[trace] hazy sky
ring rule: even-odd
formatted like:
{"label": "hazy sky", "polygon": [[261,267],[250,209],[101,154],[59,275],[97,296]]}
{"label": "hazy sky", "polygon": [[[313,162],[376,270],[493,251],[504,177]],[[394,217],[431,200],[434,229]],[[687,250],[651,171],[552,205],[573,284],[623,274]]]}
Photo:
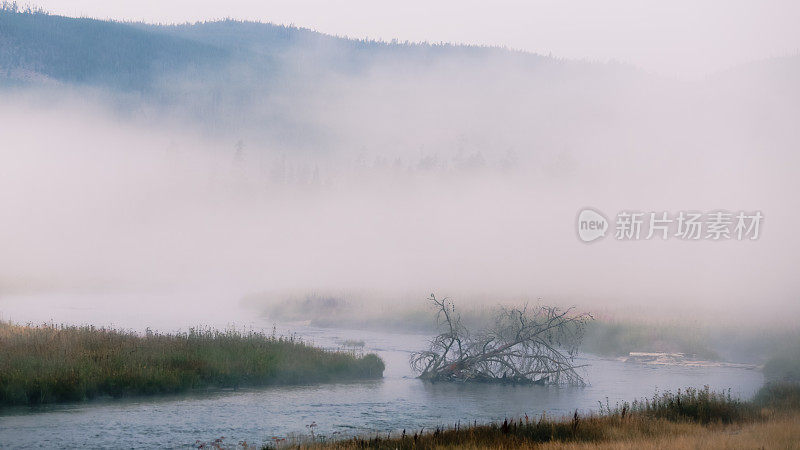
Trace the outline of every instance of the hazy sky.
{"label": "hazy sky", "polygon": [[797,54],[800,48],[800,2],[792,0],[664,0],[575,0],[505,0],[491,1],[459,0],[430,1],[418,0],[389,1],[367,0],[225,0],[38,0],[37,4],[52,12],[66,15],[162,22],[180,22],[233,17],[309,27],[322,32],[360,38],[501,45],[556,56],[606,61],[612,59],[634,64],[665,75],[694,78],[744,62],[767,57]]}

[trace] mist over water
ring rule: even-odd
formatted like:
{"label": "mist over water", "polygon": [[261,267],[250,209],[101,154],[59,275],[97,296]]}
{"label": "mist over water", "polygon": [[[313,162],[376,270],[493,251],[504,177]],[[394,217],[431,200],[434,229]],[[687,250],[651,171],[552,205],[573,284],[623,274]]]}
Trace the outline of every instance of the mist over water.
{"label": "mist over water", "polygon": [[[233,17],[262,20],[263,7],[242,2],[133,2],[129,5],[66,0],[53,11],[79,16],[84,8],[125,21],[65,17],[0,1],[0,364],[0,445],[20,447],[178,447],[206,442],[241,447],[260,444],[394,434],[518,418],[565,417],[573,433],[608,441],[607,424],[627,443],[730,434],[731,442],[746,442],[744,428],[773,430],[789,422],[770,409],[797,404],[797,389],[772,383],[798,381],[800,249],[797,170],[800,166],[800,56],[791,50],[798,31],[787,24],[796,7],[777,0],[784,13],[750,2],[669,3],[633,2],[511,5],[416,5],[319,4],[312,15],[282,2],[268,3],[277,24],[295,16],[305,25],[387,40],[352,39],[285,25],[233,19],[188,23],[223,9]],[[700,239],[680,238],[677,220],[685,213],[701,213]],[[625,213],[642,213],[640,236],[618,240]],[[730,237],[711,239],[712,213],[731,213]],[[669,427],[656,410],[656,395],[685,388],[662,412],[682,423]],[[654,416],[624,407],[617,421],[615,403],[651,398]],[[649,235],[651,214],[671,218],[666,239]],[[737,213],[763,219],[737,239]],[[479,45],[425,43],[432,35]],[[583,431],[583,416],[598,412],[597,424]],[[625,412],[638,415],[629,440]]]}
{"label": "mist over water", "polygon": [[[458,296],[485,295],[486,302],[523,297],[580,305],[588,310],[625,305],[656,311],[682,310],[770,320],[796,310],[798,286],[794,271],[800,259],[794,225],[798,218],[794,200],[799,89],[776,65],[797,68],[796,61],[768,61],[693,83],[667,81],[623,67],[554,61],[534,62],[492,53],[454,57],[411,68],[380,60],[355,73],[324,72],[320,82],[299,88],[301,82],[241,101],[235,114],[220,120],[237,124],[219,131],[197,125],[185,111],[146,105],[122,113],[109,94],[64,86],[46,91],[7,90],[0,105],[3,144],[0,148],[0,293],[152,290],[229,292],[228,301],[258,291],[284,292],[366,290],[376,298],[401,295],[422,297],[432,290]],[[762,211],[766,219],[758,241],[615,241],[612,231],[603,241],[587,246],[576,238],[575,219],[579,208],[594,207],[612,220],[618,211]],[[276,107],[295,128],[288,138],[254,122]],[[306,62],[297,62],[297,73],[309,73]]]}

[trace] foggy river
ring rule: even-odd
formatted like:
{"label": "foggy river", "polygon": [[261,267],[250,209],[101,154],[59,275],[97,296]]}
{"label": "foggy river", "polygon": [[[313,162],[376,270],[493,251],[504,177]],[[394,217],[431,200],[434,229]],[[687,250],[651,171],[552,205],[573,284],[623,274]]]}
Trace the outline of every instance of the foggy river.
{"label": "foggy river", "polygon": [[[379,380],[254,388],[198,390],[186,393],[0,409],[0,448],[190,448],[222,439],[224,448],[406,433],[527,417],[570,417],[687,388],[710,388],[749,401],[767,379],[795,382],[800,361],[800,208],[795,207],[800,180],[800,1],[694,1],[644,2],[635,0],[560,2],[192,1],[0,0],[0,323],[91,326],[140,333],[188,333],[190,329],[273,333],[325,349],[376,353],[386,364]],[[95,392],[154,391],[220,379],[288,379],[314,362],[282,349],[274,358],[293,358],[285,371],[256,346],[189,350],[165,338],[166,351],[92,336],[81,345],[35,338],[0,330],[0,391],[6,404],[29,398],[80,398]],[[432,330],[438,300],[443,312],[462,313],[470,347],[526,360],[505,337],[547,316],[548,347],[575,345],[572,312],[598,318],[586,351],[664,349],[724,357],[732,363],[766,363],[766,371],[743,364],[649,364],[587,354],[576,357],[585,387],[422,382],[410,369],[410,355],[429,348],[430,335],[396,330]],[[734,427],[718,430],[729,447],[791,447],[800,427],[781,418],[747,434]],[[662,437],[697,447],[712,438],[679,426]],[[331,373],[354,371],[330,357]],[[498,305],[524,311],[496,316]],[[607,446],[631,445],[622,433]],[[497,327],[474,331],[475,322]]]}
{"label": "foggy river", "polygon": [[[540,416],[543,412],[557,416],[599,409],[599,402],[613,406],[617,402],[652,396],[654,392],[708,384],[713,389],[731,389],[732,395],[746,398],[754,394],[763,381],[759,371],[733,368],[655,367],[587,356],[578,361],[589,365],[585,372],[589,386],[584,388],[471,384],[426,383],[414,378],[408,364],[409,352],[425,347],[427,336],[420,335],[313,328],[302,324],[275,324],[267,319],[245,318],[243,311],[221,308],[206,325],[223,326],[234,324],[271,331],[274,324],[281,334],[292,333],[318,346],[337,347],[346,339],[364,340],[366,352],[377,352],[387,362],[384,378],[377,381],[216,391],[175,396],[116,400],[106,399],[84,403],[30,408],[25,407],[0,409],[0,443],[5,447],[109,447],[124,448],[190,447],[198,440],[208,441],[224,436],[226,442],[267,443],[274,437],[308,436],[308,425],[315,421],[317,436],[333,437],[397,433],[403,429],[411,431],[455,423],[501,421],[506,417]],[[140,330],[147,323],[155,329],[170,331],[186,326],[165,310],[160,314],[135,312],[143,304],[115,298],[115,305],[129,305],[110,311],[95,303],[63,297],[3,298],[4,318],[19,322],[48,320],[48,314],[70,323],[89,323],[98,317],[106,317],[103,323]],[[188,323],[199,323],[193,313],[211,304],[198,299],[198,308],[186,311],[183,317]]]}

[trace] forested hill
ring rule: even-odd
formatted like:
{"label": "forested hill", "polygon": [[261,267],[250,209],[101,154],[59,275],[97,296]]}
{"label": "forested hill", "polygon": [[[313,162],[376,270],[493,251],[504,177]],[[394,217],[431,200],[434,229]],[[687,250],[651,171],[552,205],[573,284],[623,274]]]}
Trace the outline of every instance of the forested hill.
{"label": "forested hill", "polygon": [[0,17],[0,73],[10,80],[46,78],[60,82],[106,86],[127,90],[147,90],[159,74],[180,70],[210,68],[218,64],[224,64],[230,57],[230,50],[169,34],[151,31],[127,24],[80,18],[70,18],[39,13],[17,13],[10,11],[1,11]]}
{"label": "forested hill", "polygon": [[304,29],[269,24],[229,20],[179,25],[156,25],[64,17],[38,12],[21,12],[7,7],[0,11],[0,76],[7,82],[51,80],[64,83],[108,87],[116,89],[146,92],[159,88],[165,77],[178,76],[183,80],[232,81],[267,85],[279,75],[296,70],[299,61],[309,72],[333,70],[346,72],[357,71],[369,63],[383,59],[400,59],[422,63],[445,55],[479,57],[488,54],[508,54],[534,65],[546,59],[535,55],[508,52],[502,49],[467,46],[388,43],[340,38]]}
{"label": "forested hill", "polygon": [[[243,140],[282,148],[357,152],[391,148],[402,154],[426,148],[447,148],[453,153],[506,152],[516,149],[557,148],[586,145],[586,136],[614,135],[607,131],[647,120],[655,130],[677,122],[673,111],[698,111],[699,119],[683,113],[678,119],[688,121],[740,112],[746,114],[797,109],[799,60],[797,56],[746,65],[693,84],[648,74],[625,64],[567,60],[493,47],[442,44],[390,43],[336,37],[301,28],[231,20],[178,25],[160,25],[70,18],[0,6],[0,89],[44,88],[46,98],[99,92],[98,98],[121,113],[157,123],[167,117],[199,128],[205,133],[234,141]],[[701,108],[717,108],[713,114],[700,114]]]}
{"label": "forested hill", "polygon": [[531,74],[539,74],[544,81],[538,86],[552,88],[552,80],[580,78],[587,81],[596,77],[592,70],[607,70],[603,65],[568,61],[493,47],[440,44],[419,44],[348,39],[299,28],[271,24],[228,20],[178,25],[161,25],[63,17],[35,11],[22,12],[8,6],[0,8],[0,88],[59,87],[47,95],[75,92],[62,87],[97,90],[108,95],[120,112],[157,111],[198,124],[206,133],[248,136],[299,145],[331,148],[344,130],[328,123],[330,119],[354,111],[365,116],[350,115],[355,122],[371,119],[385,105],[413,105],[414,111],[390,113],[419,115],[417,110],[482,93],[488,80],[499,86],[508,84],[501,80],[512,73],[516,87],[529,83]]}

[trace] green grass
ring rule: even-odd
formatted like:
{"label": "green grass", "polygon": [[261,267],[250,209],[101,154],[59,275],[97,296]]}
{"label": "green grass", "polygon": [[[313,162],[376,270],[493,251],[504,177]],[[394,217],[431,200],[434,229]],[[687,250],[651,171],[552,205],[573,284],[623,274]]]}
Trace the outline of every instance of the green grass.
{"label": "green grass", "polygon": [[768,408],[780,410],[789,410],[800,411],[800,383],[786,382],[771,382],[762,387],[756,395],[752,402],[754,406],[762,408]]}
{"label": "green grass", "polygon": [[763,371],[766,379],[772,382],[783,383],[800,383],[800,339],[785,345],[782,349],[775,352],[765,364]]}
{"label": "green grass", "polygon": [[744,402],[730,395],[730,389],[726,392],[719,392],[711,391],[707,385],[704,389],[689,388],[675,393],[667,392],[660,395],[655,395],[650,399],[637,400],[630,404],[626,402],[611,409],[607,409],[607,415],[621,417],[628,413],[654,419],[661,419],[706,424],[713,422],[731,423],[756,417],[756,410],[751,402]]}
{"label": "green grass", "polygon": [[224,331],[205,329],[176,334],[147,333],[142,335],[131,332],[90,327],[44,325],[40,326],[22,326],[0,322],[0,405],[17,405],[77,401],[103,396],[117,397],[182,392],[193,389],[295,384],[380,378],[384,369],[383,361],[373,353],[360,357],[344,352],[331,352],[316,348],[291,337],[277,337],[254,332]]}

